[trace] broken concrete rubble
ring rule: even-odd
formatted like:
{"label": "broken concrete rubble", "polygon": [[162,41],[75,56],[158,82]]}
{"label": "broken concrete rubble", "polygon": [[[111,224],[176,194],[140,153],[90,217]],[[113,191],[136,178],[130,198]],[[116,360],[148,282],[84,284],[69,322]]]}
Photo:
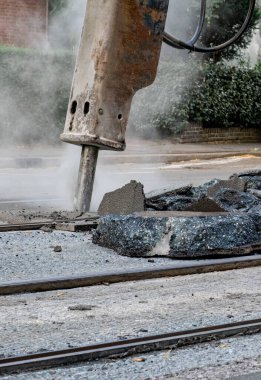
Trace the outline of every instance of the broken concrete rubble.
{"label": "broken concrete rubble", "polygon": [[[101,218],[98,228],[93,237],[94,243],[113,249],[123,255],[138,257],[165,256],[179,258],[187,258],[232,255],[245,255],[261,248],[261,199],[247,187],[254,184],[256,192],[259,186],[259,171],[256,172],[248,172],[246,177],[242,172],[239,178],[235,175],[230,180],[226,181],[216,179],[197,187],[188,186],[178,189],[170,188],[149,193],[146,197],[146,212],[133,214],[124,216],[110,215]],[[241,179],[251,177],[251,182]]]}
{"label": "broken concrete rubble", "polygon": [[220,189],[213,197],[216,202],[227,211],[232,211],[230,212],[237,211],[248,212],[253,208],[257,206],[261,203],[259,199],[253,195],[249,193],[244,192],[240,192],[232,189],[226,188],[222,189]]}
{"label": "broken concrete rubble", "polygon": [[261,170],[251,170],[253,171],[249,171],[237,174],[233,174],[230,178],[231,179],[233,179],[237,177],[244,181],[245,183],[245,188],[246,190],[250,189],[254,189],[261,190]]}
{"label": "broken concrete rubble", "polygon": [[121,188],[109,193],[105,194],[105,195],[99,207],[98,212],[99,215],[115,214],[118,215],[130,214],[134,212],[144,211],[145,203],[145,197],[142,184],[135,181],[131,181],[130,183],[126,185]]}
{"label": "broken concrete rubble", "polygon": [[235,177],[229,180],[217,180],[217,181],[214,185],[210,186],[207,190],[207,194],[210,198],[214,196],[218,191],[223,189],[225,188],[232,189],[234,190],[243,192],[245,189],[245,182],[241,179],[235,176]]}
{"label": "broken concrete rubble", "polygon": [[261,201],[259,204],[251,208],[248,212],[252,214],[260,214],[261,216]]}
{"label": "broken concrete rubble", "polygon": [[251,194],[255,196],[256,196],[256,197],[261,199],[261,190],[251,189],[246,190]]}
{"label": "broken concrete rubble", "polygon": [[188,196],[176,195],[173,195],[169,196],[163,196],[158,198],[156,202],[152,203],[153,202],[146,202],[147,210],[166,211],[182,211],[196,202],[197,202],[197,198],[192,197]]}
{"label": "broken concrete rubble", "polygon": [[204,196],[198,200],[197,202],[193,203],[188,207],[184,210],[186,211],[201,212],[224,212],[227,210],[224,208],[212,199]]}
{"label": "broken concrete rubble", "polygon": [[191,185],[177,189],[170,188],[151,192],[146,195],[146,210],[167,211],[187,211],[210,212],[224,211],[221,206],[216,203],[211,199],[218,190],[225,187],[241,191],[245,189],[245,184],[242,180],[238,179],[224,180],[214,179],[198,187],[194,187]]}
{"label": "broken concrete rubble", "polygon": [[207,215],[202,213],[148,212],[120,217],[113,215],[102,218],[97,230],[94,234],[93,241],[102,246],[113,249],[123,255],[135,257],[139,257],[166,256],[176,258],[202,257],[232,255],[240,255],[249,253],[249,246],[260,243],[261,249],[261,233],[258,229],[258,225],[261,221],[261,215],[256,215],[256,219],[249,214],[230,214],[210,213]]}
{"label": "broken concrete rubble", "polygon": [[160,191],[151,192],[146,195],[146,210],[167,211],[181,211],[183,210],[197,201],[199,197],[196,195],[194,193],[192,185],[176,189],[171,188]]}

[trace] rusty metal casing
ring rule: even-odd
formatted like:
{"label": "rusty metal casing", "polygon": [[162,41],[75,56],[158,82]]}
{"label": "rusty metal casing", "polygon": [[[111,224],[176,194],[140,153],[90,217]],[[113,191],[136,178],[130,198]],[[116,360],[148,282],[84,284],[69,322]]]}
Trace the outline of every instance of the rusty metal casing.
{"label": "rusty metal casing", "polygon": [[63,141],[79,145],[86,145],[95,146],[102,149],[125,150],[125,135],[132,99],[136,91],[153,83],[156,75],[159,59],[169,0],[88,0],[87,8],[78,57],[76,65],[68,109],[64,132],[60,137]]}

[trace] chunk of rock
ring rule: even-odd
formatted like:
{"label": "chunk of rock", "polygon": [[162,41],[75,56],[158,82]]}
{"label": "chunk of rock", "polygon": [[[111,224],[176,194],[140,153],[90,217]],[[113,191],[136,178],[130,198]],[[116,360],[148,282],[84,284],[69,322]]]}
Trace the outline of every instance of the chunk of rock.
{"label": "chunk of rock", "polygon": [[121,216],[108,216],[101,218],[98,228],[93,237],[93,242],[102,246],[113,249],[123,255],[135,257],[143,257],[164,256],[176,258],[188,258],[231,255],[238,256],[248,254],[261,247],[261,233],[260,229],[261,215],[243,214],[198,213],[152,212],[146,212],[133,215]]}
{"label": "chunk of rock", "polygon": [[185,209],[185,211],[198,212],[224,212],[227,211],[216,202],[214,200],[204,196],[200,199]]}
{"label": "chunk of rock", "polygon": [[243,189],[245,185],[244,181],[238,180],[223,181],[216,179],[214,179],[206,183],[197,187],[193,187],[191,185],[176,189],[170,188],[158,190],[146,194],[146,210],[154,211],[182,211],[215,212],[224,211],[222,207],[215,202],[210,200],[212,194],[216,193],[225,183],[230,184],[235,188]]}
{"label": "chunk of rock", "polygon": [[233,178],[237,177],[244,181],[246,190],[250,189],[254,189],[261,190],[261,170],[251,170],[253,171],[248,171],[241,173],[237,174],[233,174],[230,178],[231,179],[235,179]]}
{"label": "chunk of rock", "polygon": [[53,252],[58,252],[56,253],[61,252],[62,252],[62,247],[60,246],[54,246],[53,250],[55,251]]}
{"label": "chunk of rock", "polygon": [[135,181],[131,181],[131,182],[123,187],[112,192],[106,193],[99,207],[98,212],[99,215],[106,215],[110,214],[119,215],[130,214],[134,212],[144,211],[145,205],[145,198],[142,184]]}
{"label": "chunk of rock", "polygon": [[160,197],[153,205],[150,201],[150,206],[148,202],[147,201],[147,205],[150,209],[158,211],[182,211],[186,209],[190,206],[194,204],[199,199],[195,198],[186,196],[177,195],[173,195],[171,196],[164,196]]}
{"label": "chunk of rock", "polygon": [[235,211],[248,212],[255,207],[259,206],[261,203],[260,199],[249,193],[245,192],[240,192],[235,190],[229,189],[220,189],[213,197],[213,198],[220,206],[226,210],[231,212]]}
{"label": "chunk of rock", "polygon": [[204,184],[196,187],[193,187],[192,190],[194,197],[197,197],[199,200],[201,197],[208,196],[208,190],[214,186],[219,183],[220,180],[215,178]]}
{"label": "chunk of rock", "polygon": [[162,196],[166,196],[179,195],[193,196],[193,194],[192,189],[193,189],[192,185],[188,185],[180,188],[172,187],[163,188],[151,191],[150,192],[146,194],[146,200],[149,201],[155,201]]}
{"label": "chunk of rock", "polygon": [[193,194],[192,185],[176,189],[170,188],[158,190],[146,194],[146,209],[149,209],[157,211],[181,211],[185,209],[197,201],[199,197],[194,197],[194,192]]}
{"label": "chunk of rock", "polygon": [[261,199],[261,190],[253,189],[248,189],[247,191],[251,194],[255,196],[256,197]]}
{"label": "chunk of rock", "polygon": [[255,224],[257,228],[257,233],[260,234],[261,234],[261,212],[256,213],[252,212],[251,214],[250,212],[251,217],[254,221]]}
{"label": "chunk of rock", "polygon": [[249,209],[248,213],[260,214],[261,216],[261,202],[257,205],[256,205],[253,207]]}
{"label": "chunk of rock", "polygon": [[215,178],[202,185],[194,187],[192,187],[191,191],[192,191],[194,198],[195,196],[198,200],[202,198],[207,197],[212,198],[215,193],[220,189],[225,187],[226,188],[231,188],[236,190],[243,191],[245,190],[245,183],[241,180],[239,178],[235,178],[227,180],[222,180]]}
{"label": "chunk of rock", "polygon": [[207,193],[208,197],[212,197],[221,189],[227,188],[235,190],[242,192],[244,192],[245,188],[245,183],[243,180],[236,176],[235,175],[232,179],[226,180],[219,180],[213,185],[209,187],[208,186]]}

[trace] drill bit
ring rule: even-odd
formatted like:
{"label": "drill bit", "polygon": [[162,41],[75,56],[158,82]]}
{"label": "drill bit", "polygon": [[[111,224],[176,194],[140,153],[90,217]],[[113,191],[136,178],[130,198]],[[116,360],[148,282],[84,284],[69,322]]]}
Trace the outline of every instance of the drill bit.
{"label": "drill bit", "polygon": [[98,156],[99,148],[93,146],[89,146],[83,145],[82,148],[80,165],[76,192],[75,201],[75,207],[76,211],[82,212],[86,212],[90,211],[91,200],[92,196],[95,175]]}

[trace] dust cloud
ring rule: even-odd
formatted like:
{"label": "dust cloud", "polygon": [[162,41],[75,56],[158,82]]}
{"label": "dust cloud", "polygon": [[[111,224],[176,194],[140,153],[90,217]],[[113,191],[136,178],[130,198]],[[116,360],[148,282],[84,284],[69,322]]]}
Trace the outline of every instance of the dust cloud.
{"label": "dust cloud", "polygon": [[[0,117],[1,123],[0,132],[2,145],[8,144],[13,149],[13,157],[17,159],[14,147],[24,145],[22,151],[27,151],[29,156],[32,148],[27,146],[29,141],[35,148],[35,155],[42,155],[46,147],[47,152],[51,145],[57,146],[57,154],[61,164],[55,168],[50,168],[52,175],[48,175],[39,168],[39,175],[35,172],[30,183],[35,186],[28,186],[28,192],[35,193],[39,189],[51,187],[55,197],[66,199],[62,206],[68,209],[72,209],[80,155],[80,147],[60,143],[59,136],[66,112],[66,108],[62,114],[60,130],[55,124],[58,115],[52,114],[52,108],[43,104],[39,104],[39,110],[45,108],[50,116],[48,125],[40,128],[41,112],[30,112],[30,105],[38,101],[37,95],[38,91],[45,94],[46,103],[57,87],[57,82],[65,80],[63,72],[59,68],[53,69],[53,65],[46,67],[39,52],[38,59],[32,58],[22,75],[22,80],[26,83],[30,83],[33,89],[32,94],[22,106],[7,85],[0,87]],[[180,52],[169,47],[163,46],[159,69],[159,76],[153,85],[139,92],[135,97],[132,109],[128,135],[132,135],[131,125],[137,124],[142,125],[147,121],[148,115],[152,119],[168,110],[172,101],[182,94],[182,87],[186,85],[188,81],[192,81],[196,71],[189,75],[183,69],[183,76],[177,75],[175,69],[178,64],[190,65],[191,57],[187,52]],[[69,0],[67,6],[56,16],[51,19],[49,29],[49,45],[43,47],[45,55],[57,51],[64,55],[64,60],[68,60],[67,51],[73,52],[74,60],[77,53],[87,0]],[[185,39],[190,36],[197,21],[195,14],[188,11],[190,0],[170,0],[170,5],[167,22],[167,30],[174,33],[178,37]],[[99,164],[94,189],[94,199],[92,205],[92,210],[96,209],[103,195],[107,192],[115,189],[132,179],[140,179],[128,167],[128,176],[122,169],[122,175],[110,176],[110,167]],[[20,174],[12,175],[18,189],[24,187],[24,178]],[[31,75],[39,70],[39,65],[42,70],[48,70],[47,75],[39,78]],[[62,98],[69,98],[69,88],[65,88],[62,93],[56,95],[56,100]],[[135,140],[135,152],[142,148],[143,142]],[[155,187],[159,187],[159,180],[154,177]],[[73,70],[69,74],[69,82],[71,82]],[[55,148],[50,150],[49,154],[54,155]],[[17,155],[21,154],[21,149],[17,149]],[[11,62],[14,66],[17,62]],[[30,176],[29,170],[26,176]]]}
{"label": "dust cloud", "polygon": [[[159,68],[159,74],[154,84],[147,88],[138,92],[134,99],[131,111],[129,125],[127,131],[127,145],[126,154],[137,152],[142,152],[145,143],[141,140],[137,139],[137,130],[135,124],[142,125],[147,122],[148,116],[155,119],[159,113],[163,114],[170,108],[174,97],[177,102],[177,98],[182,96],[182,88],[188,85],[188,82],[193,80],[197,74],[197,70],[192,68],[191,62],[192,58],[187,52],[179,52],[169,47],[163,45]],[[102,160],[99,160],[95,180],[93,198],[91,209],[96,211],[104,194],[109,191],[112,191],[122,186],[132,179],[140,180],[142,183],[142,173],[137,173],[127,165],[119,166],[119,170],[117,173],[117,163],[114,167],[102,164]],[[195,29],[198,17],[190,10],[190,0],[170,0],[169,10],[166,27],[169,32],[173,33],[179,38],[190,38]],[[80,150],[76,148],[72,149],[67,149],[66,165],[66,171],[70,171],[73,182],[68,183],[72,195],[76,179],[75,173],[78,169]],[[178,74],[176,69],[177,65],[185,65],[190,66],[190,71],[182,70],[182,75]],[[154,177],[154,181],[150,181],[150,186],[149,190],[160,185],[159,179]],[[107,156],[121,154],[116,152],[105,152]],[[156,131],[154,131],[154,139],[159,138]],[[135,147],[133,150],[133,137],[135,140]],[[103,151],[99,154],[103,158]],[[199,13],[199,7],[195,9]]]}

